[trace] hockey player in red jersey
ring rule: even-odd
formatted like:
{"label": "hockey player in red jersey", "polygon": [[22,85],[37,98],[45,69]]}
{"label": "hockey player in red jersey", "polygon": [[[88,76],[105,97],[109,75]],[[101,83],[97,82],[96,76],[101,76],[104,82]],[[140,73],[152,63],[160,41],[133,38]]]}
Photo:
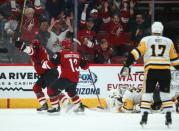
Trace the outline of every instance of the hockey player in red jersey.
{"label": "hockey player in red jersey", "polygon": [[[48,106],[47,101],[44,94],[42,89],[46,88],[47,86],[47,91],[50,89],[48,88],[52,82],[58,79],[59,74],[57,68],[49,69],[43,69],[42,66],[42,61],[45,61],[49,59],[49,57],[45,49],[41,43],[37,40],[35,39],[31,42],[30,46],[28,46],[18,38],[15,43],[15,47],[19,48],[20,50],[21,51],[27,53],[30,57],[31,55],[31,60],[35,70],[39,76],[38,80],[36,82],[33,87],[33,90],[36,95],[37,98],[41,106],[41,107],[37,109],[37,111],[48,110]],[[59,96],[60,99],[64,99],[65,96],[62,93],[61,96]]]}
{"label": "hockey player in red jersey", "polygon": [[61,75],[59,79],[54,82],[51,86],[48,91],[48,94],[50,98],[50,102],[52,103],[52,109],[51,109],[47,111],[51,113],[60,111],[58,108],[58,93],[56,92],[62,92],[60,91],[65,90],[68,94],[68,95],[71,99],[74,105],[74,112],[82,112],[84,111],[84,107],[82,105],[80,98],[77,93],[76,88],[77,84],[79,80],[79,67],[81,67],[83,69],[87,69],[89,64],[88,65],[88,61],[85,59],[81,58],[81,56],[78,52],[72,51],[72,44],[70,40],[68,39],[66,39],[62,41],[62,50],[54,55],[52,59],[43,62],[42,68],[46,69],[50,69],[55,67],[59,65],[61,66]]}

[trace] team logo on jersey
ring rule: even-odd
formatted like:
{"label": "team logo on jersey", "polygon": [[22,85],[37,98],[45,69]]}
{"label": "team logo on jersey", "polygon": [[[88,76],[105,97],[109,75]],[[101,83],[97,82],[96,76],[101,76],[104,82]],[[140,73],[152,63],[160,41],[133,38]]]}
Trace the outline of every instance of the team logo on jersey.
{"label": "team logo on jersey", "polygon": [[91,72],[91,76],[87,71],[81,71],[79,77],[79,83],[77,84],[84,86],[94,85],[92,84],[97,82],[97,75],[95,73]]}

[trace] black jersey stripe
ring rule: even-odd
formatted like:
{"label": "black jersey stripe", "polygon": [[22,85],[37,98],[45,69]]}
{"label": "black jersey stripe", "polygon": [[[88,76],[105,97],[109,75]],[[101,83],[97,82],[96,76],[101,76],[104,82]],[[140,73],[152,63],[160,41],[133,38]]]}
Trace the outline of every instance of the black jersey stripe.
{"label": "black jersey stripe", "polygon": [[149,66],[170,66],[170,64],[161,64],[152,63],[145,65],[145,67],[143,68],[147,68]]}
{"label": "black jersey stripe", "polygon": [[174,61],[178,60],[178,57],[171,59],[170,60],[170,61]]}
{"label": "black jersey stripe", "polygon": [[140,58],[141,55],[140,51],[136,48],[135,48],[139,55]]}

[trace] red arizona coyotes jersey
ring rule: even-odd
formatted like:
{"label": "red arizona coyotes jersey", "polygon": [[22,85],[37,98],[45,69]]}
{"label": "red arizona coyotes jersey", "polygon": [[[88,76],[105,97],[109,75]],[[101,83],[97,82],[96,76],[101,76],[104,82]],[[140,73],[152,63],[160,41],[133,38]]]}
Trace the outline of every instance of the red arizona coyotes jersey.
{"label": "red arizona coyotes jersey", "polygon": [[27,54],[31,56],[31,60],[35,70],[36,71],[38,75],[42,75],[47,69],[43,69],[42,66],[42,61],[50,60],[49,59],[49,57],[45,49],[42,45],[37,46],[31,45],[30,48],[31,51]]}
{"label": "red arizona coyotes jersey", "polygon": [[61,67],[61,73],[60,78],[64,78],[68,79],[73,82],[78,82],[79,80],[79,67],[82,67],[84,69],[88,68],[88,66],[81,66],[82,59],[81,58],[80,54],[77,52],[66,50],[61,50],[63,51],[59,52],[49,61],[47,63],[50,68],[54,68],[52,67],[60,65]]}
{"label": "red arizona coyotes jersey", "polygon": [[81,57],[78,53],[69,51],[64,51],[60,52],[61,70],[62,71],[61,76],[63,78],[67,78],[72,81],[77,82],[78,82],[79,76],[79,67],[81,59]]}

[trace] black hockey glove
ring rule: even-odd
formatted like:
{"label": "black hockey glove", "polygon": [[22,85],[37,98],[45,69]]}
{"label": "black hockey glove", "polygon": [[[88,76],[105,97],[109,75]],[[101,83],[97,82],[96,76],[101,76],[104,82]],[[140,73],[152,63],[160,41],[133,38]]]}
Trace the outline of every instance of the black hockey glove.
{"label": "black hockey glove", "polygon": [[25,43],[19,40],[21,39],[18,37],[15,42],[15,47],[20,49],[20,51],[23,51],[26,47]]}
{"label": "black hockey glove", "polygon": [[129,75],[131,71],[131,68],[127,66],[123,66],[120,73],[121,76],[125,77]]}
{"label": "black hockey glove", "polygon": [[83,67],[84,67],[89,64],[89,62],[88,58],[84,57],[81,59],[80,66]]}

